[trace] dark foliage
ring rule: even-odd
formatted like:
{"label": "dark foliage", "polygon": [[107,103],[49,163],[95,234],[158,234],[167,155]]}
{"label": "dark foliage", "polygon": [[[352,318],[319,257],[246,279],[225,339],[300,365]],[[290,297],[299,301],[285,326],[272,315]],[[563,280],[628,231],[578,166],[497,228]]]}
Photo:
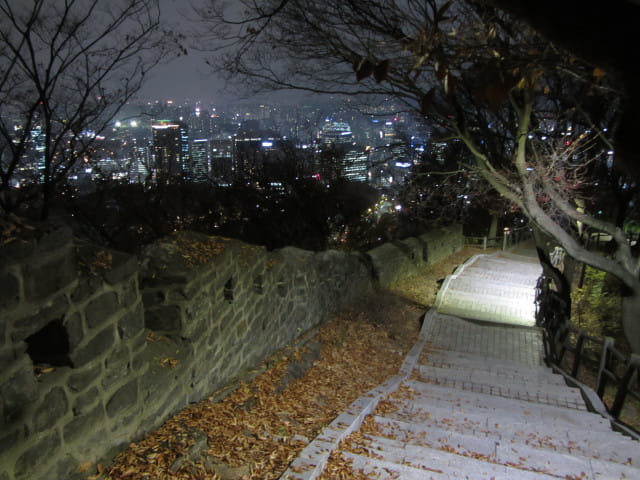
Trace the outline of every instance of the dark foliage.
{"label": "dark foliage", "polygon": [[208,234],[235,238],[272,249],[290,245],[312,250],[320,250],[327,247],[331,234],[359,223],[362,215],[377,200],[377,193],[368,186],[344,181],[334,182],[329,188],[313,180],[301,179],[287,186],[286,190],[258,189],[242,183],[223,188],[204,185],[182,183],[147,189],[140,185],[120,185],[106,184],[91,194],[70,199],[66,206],[74,215],[74,224],[78,233],[120,250],[135,252],[150,242],[178,230],[193,230]]}

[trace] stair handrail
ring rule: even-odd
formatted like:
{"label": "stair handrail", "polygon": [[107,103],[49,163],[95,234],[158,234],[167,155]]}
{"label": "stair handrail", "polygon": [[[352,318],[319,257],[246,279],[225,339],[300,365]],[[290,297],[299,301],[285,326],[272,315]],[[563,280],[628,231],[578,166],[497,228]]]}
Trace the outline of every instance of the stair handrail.
{"label": "stair handrail", "polygon": [[490,247],[496,247],[501,246],[502,250],[504,250],[530,238],[533,236],[533,230],[528,226],[522,226],[524,227],[508,228],[503,229],[503,235],[491,237],[487,236],[465,236],[465,244],[470,245],[478,245],[482,244],[484,250]]}
{"label": "stair handrail", "polygon": [[[610,337],[598,338],[589,335],[583,329],[577,328],[570,322],[570,298],[567,291],[562,291],[569,286],[559,278],[565,276],[547,260],[543,253],[539,249],[543,271],[537,282],[535,295],[536,315],[536,325],[543,328],[543,343],[546,364],[574,381],[577,386],[584,386],[577,378],[581,367],[584,368],[588,362],[587,346],[591,345],[600,350],[595,391],[611,417],[613,422],[627,431],[633,428],[623,422],[619,418],[626,399],[631,396],[640,401],[640,355],[633,354],[626,356],[616,348],[614,339]],[[605,391],[609,385],[615,389],[614,399],[610,406],[604,401]],[[568,367],[564,366],[568,351],[573,354],[573,361]]]}

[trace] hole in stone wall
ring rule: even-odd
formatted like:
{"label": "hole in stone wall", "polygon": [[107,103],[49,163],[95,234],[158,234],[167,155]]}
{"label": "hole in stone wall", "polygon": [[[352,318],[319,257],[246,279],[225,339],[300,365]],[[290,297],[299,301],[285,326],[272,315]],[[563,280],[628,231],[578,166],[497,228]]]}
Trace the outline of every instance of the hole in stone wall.
{"label": "hole in stone wall", "polygon": [[227,282],[225,283],[224,288],[224,299],[229,302],[231,303],[233,301],[234,295],[233,289],[234,287],[233,282],[233,278],[229,278]]}
{"label": "hole in stone wall", "polygon": [[253,289],[255,293],[260,294],[264,293],[263,292],[263,276],[261,275],[257,275],[254,279]]}
{"label": "hole in stone wall", "polygon": [[69,356],[69,341],[67,332],[63,325],[61,320],[54,320],[37,332],[30,336],[25,340],[27,344],[27,353],[30,357],[34,365],[69,366],[73,366]]}

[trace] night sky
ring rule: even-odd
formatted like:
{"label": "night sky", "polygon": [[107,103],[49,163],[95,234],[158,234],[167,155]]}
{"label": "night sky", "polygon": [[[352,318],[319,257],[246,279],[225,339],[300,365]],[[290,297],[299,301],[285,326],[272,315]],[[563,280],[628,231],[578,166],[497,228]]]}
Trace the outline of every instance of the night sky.
{"label": "night sky", "polygon": [[[186,100],[197,100],[217,102],[222,98],[230,98],[230,92],[223,93],[224,81],[221,75],[216,75],[212,67],[206,64],[207,54],[195,50],[189,46],[189,42],[194,42],[193,38],[187,40],[186,45],[189,55],[179,57],[158,66],[148,74],[146,84],[140,92],[140,98],[146,100],[172,100],[180,102]],[[175,0],[161,0],[162,28],[183,32],[186,36],[193,32],[194,28],[184,16],[186,2]],[[208,0],[194,0],[198,3],[206,3]]]}
{"label": "night sky", "polygon": [[139,95],[142,100],[173,100],[179,102],[186,100],[201,100],[207,102],[216,102],[222,99],[230,99],[230,93],[222,92],[224,82],[213,70],[210,66],[205,64],[205,56],[196,52],[190,51],[188,56],[175,59],[164,65],[160,65],[150,72],[146,83]]}

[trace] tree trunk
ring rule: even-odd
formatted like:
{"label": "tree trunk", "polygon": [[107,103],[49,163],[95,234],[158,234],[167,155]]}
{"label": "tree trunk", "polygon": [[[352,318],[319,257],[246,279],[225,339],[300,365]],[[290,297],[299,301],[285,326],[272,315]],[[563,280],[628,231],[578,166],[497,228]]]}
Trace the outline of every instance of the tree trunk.
{"label": "tree trunk", "polygon": [[626,338],[629,343],[633,353],[640,354],[640,284],[633,291],[631,295],[623,297],[622,302],[622,324],[624,333]]}
{"label": "tree trunk", "polygon": [[494,214],[491,218],[491,223],[488,236],[489,238],[493,238],[497,237],[498,221],[498,216]]}

